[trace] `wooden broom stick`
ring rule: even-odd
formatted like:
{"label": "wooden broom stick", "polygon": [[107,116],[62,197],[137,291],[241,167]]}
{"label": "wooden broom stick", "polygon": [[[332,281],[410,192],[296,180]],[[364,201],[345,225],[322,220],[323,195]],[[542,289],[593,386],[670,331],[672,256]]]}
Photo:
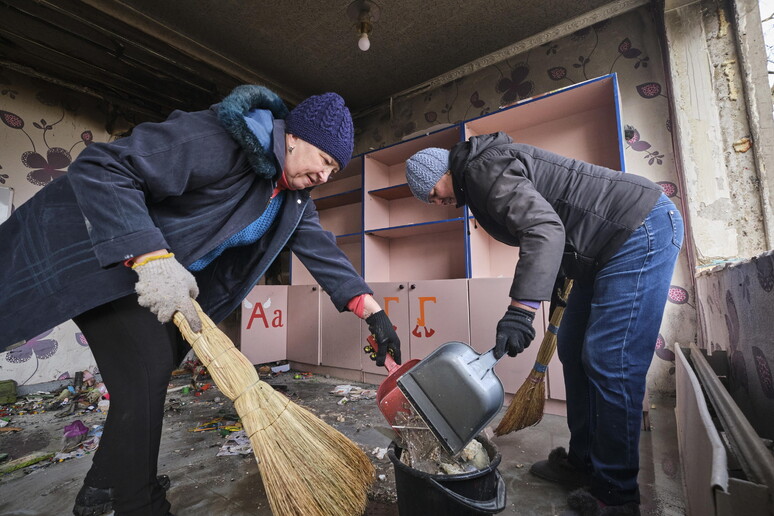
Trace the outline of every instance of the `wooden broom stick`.
{"label": "wooden broom stick", "polygon": [[297,405],[259,378],[254,366],[233,344],[230,340],[193,301],[202,322],[202,332],[192,332],[184,316],[177,311],[173,319],[184,337],[191,345],[220,390],[232,400],[253,447],[272,512],[278,516],[359,516],[365,511],[368,490],[374,479],[374,468],[365,453],[353,442],[309,411]]}
{"label": "wooden broom stick", "polygon": [[573,284],[573,280],[567,279],[560,295],[561,300],[565,303],[557,304],[550,316],[549,325],[543,339],[533,368],[514,396],[502,419],[494,431],[498,437],[537,424],[542,420],[545,402],[545,379],[546,369],[556,349],[558,329],[564,312],[566,302]]}

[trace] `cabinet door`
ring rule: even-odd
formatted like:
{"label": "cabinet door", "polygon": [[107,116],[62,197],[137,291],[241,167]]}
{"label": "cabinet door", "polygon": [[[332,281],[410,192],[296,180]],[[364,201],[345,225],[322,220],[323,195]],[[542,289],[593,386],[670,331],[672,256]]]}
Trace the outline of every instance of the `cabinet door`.
{"label": "cabinet door", "polygon": [[254,287],[242,303],[241,334],[241,352],[254,364],[258,364],[286,359],[287,317],[287,285],[259,285]]}
{"label": "cabinet door", "polygon": [[288,317],[287,340],[287,360],[314,365],[320,365],[320,348],[319,344],[320,332],[320,289],[318,285],[299,285],[288,287]]}
{"label": "cabinet door", "polygon": [[450,279],[409,282],[409,306],[410,358],[422,359],[442,344],[451,341],[470,343],[469,318],[469,311],[466,279]]}
{"label": "cabinet door", "polygon": [[360,325],[360,319],[348,310],[340,314],[327,295],[323,293],[320,297],[320,335],[321,365],[348,369],[361,370],[361,355],[363,355]]}
{"label": "cabinet door", "polygon": [[[509,291],[513,278],[480,278],[469,280],[469,291],[471,311],[471,318],[470,322],[472,345],[477,352],[481,353],[490,350],[495,344],[497,323],[504,314],[510,301]],[[505,392],[513,394],[519,389],[532,369],[545,333],[543,307],[537,311],[533,324],[536,336],[529,348],[515,357],[504,356],[495,367],[495,372],[503,384]]]}
{"label": "cabinet door", "polygon": [[[411,351],[409,319],[408,283],[388,282],[380,283],[368,283],[374,291],[374,298],[386,312],[394,326],[401,343],[401,357],[404,362],[411,359]],[[378,367],[367,355],[363,354],[362,363],[364,372],[386,375],[388,371],[383,367]],[[366,340],[369,335],[368,325],[363,321],[361,326],[362,334],[362,347],[366,345]]]}

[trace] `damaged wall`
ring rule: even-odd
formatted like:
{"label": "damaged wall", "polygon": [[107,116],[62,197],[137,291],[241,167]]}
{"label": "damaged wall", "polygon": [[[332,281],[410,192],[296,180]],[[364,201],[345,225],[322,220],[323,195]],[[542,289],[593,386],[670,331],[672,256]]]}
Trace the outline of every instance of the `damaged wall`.
{"label": "damaged wall", "polygon": [[774,408],[774,387],[770,365],[774,359],[774,345],[771,338],[774,322],[771,317],[771,307],[774,300],[774,254],[772,250],[772,179],[767,172],[772,160],[774,129],[760,14],[755,0],[713,0],[691,1],[666,1],[664,17],[668,45],[675,117],[675,138],[678,143],[678,163],[683,172],[691,232],[689,236],[694,252],[689,255],[700,271],[696,276],[699,346],[711,353],[720,349],[727,352],[729,374],[727,388],[761,438],[774,438],[774,423],[769,416]]}
{"label": "damaged wall", "polygon": [[[750,77],[743,70],[744,57],[738,53],[737,40],[752,37],[746,33],[738,38],[733,2],[709,0],[697,2],[666,2],[665,19],[675,114],[675,134],[679,147],[678,155],[688,198],[687,208],[692,230],[691,241],[695,265],[706,265],[718,260],[753,256],[769,249],[767,207],[770,203],[766,181],[761,178],[762,168],[753,137],[754,129],[750,124],[748,96]],[[757,10],[754,2],[739,2],[748,12],[750,3]]]}

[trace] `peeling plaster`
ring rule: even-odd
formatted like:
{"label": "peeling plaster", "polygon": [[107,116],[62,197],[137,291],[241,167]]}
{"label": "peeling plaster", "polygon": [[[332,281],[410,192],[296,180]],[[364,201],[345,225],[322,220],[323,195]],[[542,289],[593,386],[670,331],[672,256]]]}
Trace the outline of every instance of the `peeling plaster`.
{"label": "peeling plaster", "polygon": [[736,64],[736,60],[732,59],[733,60],[728,60],[720,64],[721,69],[726,81],[728,89],[728,99],[734,101],[738,100],[738,92],[736,84],[736,72],[737,68]]}
{"label": "peeling plaster", "polygon": [[730,210],[733,208],[729,198],[721,198],[709,204],[701,203],[697,213],[701,216],[709,219],[720,220],[727,222],[727,217]]}
{"label": "peeling plaster", "polygon": [[748,151],[752,148],[752,140],[748,137],[744,137],[733,143],[733,147],[736,153],[744,153]]}
{"label": "peeling plaster", "polygon": [[725,15],[725,11],[721,8],[717,10],[718,18],[718,29],[717,38],[721,39],[728,35],[728,30],[730,25]]}

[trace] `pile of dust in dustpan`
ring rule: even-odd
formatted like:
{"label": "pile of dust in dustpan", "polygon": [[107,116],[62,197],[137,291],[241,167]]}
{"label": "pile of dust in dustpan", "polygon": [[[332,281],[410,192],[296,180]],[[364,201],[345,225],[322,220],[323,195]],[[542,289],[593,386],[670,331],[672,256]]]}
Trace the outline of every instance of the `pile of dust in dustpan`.
{"label": "pile of dust in dustpan", "polygon": [[397,415],[395,425],[402,428],[400,432],[403,451],[400,458],[401,462],[416,470],[435,475],[452,475],[478,471],[487,467],[490,462],[489,456],[486,450],[478,439],[474,439],[455,457],[448,453],[439,443],[422,418],[412,411],[411,413],[402,412]]}

